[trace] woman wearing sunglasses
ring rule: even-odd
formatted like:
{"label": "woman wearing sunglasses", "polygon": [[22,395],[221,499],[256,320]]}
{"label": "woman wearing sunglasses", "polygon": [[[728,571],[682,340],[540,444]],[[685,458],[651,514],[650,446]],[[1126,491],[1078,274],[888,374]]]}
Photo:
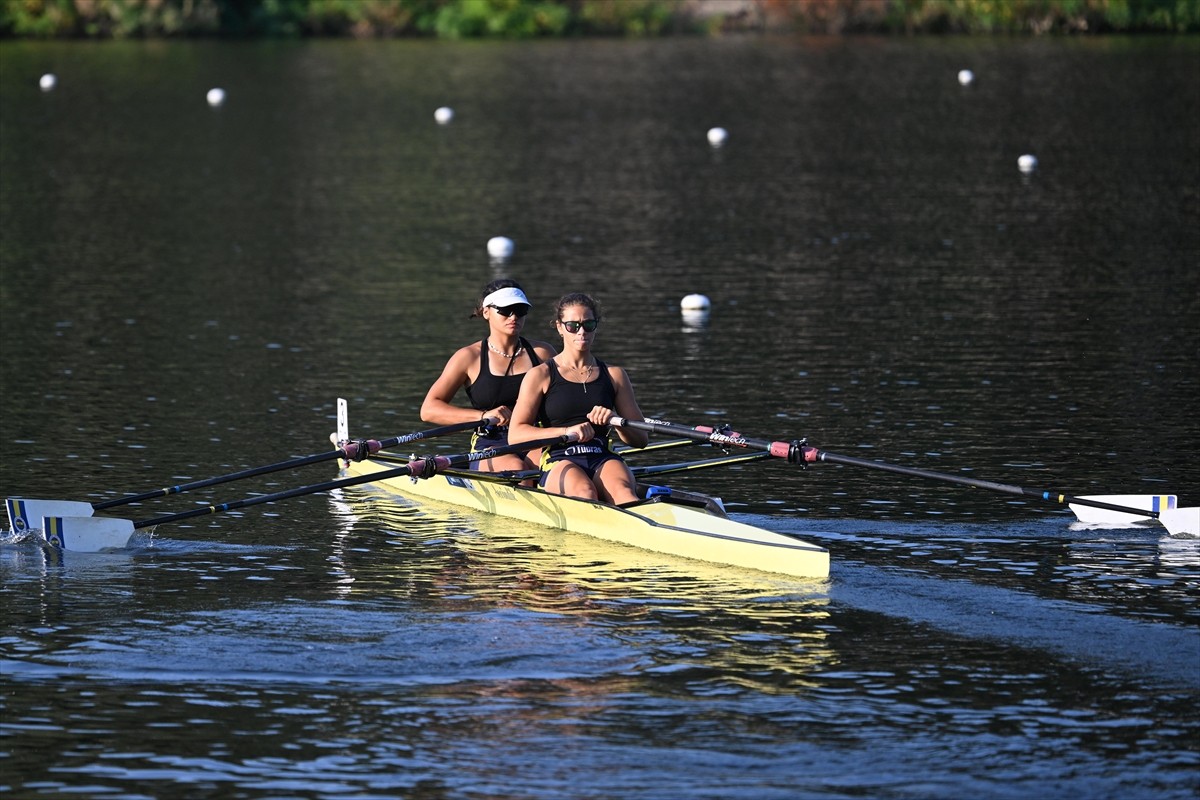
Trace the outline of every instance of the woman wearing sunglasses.
{"label": "woman wearing sunglasses", "polygon": [[[497,427],[477,429],[472,439],[471,449],[478,450],[507,444],[509,422],[525,372],[557,355],[554,347],[545,341],[530,341],[520,335],[531,306],[520,285],[510,278],[490,282],[484,289],[472,317],[480,317],[488,323],[488,334],[483,340],[462,347],[451,356],[439,377],[430,388],[423,402],[420,413],[423,422],[445,425],[492,417],[498,420]],[[472,468],[484,471],[518,470],[538,468],[533,460],[519,454],[510,454],[472,463]],[[465,388],[470,407],[456,406],[451,403],[460,388]]]}
{"label": "woman wearing sunglasses", "polygon": [[[542,459],[542,485],[548,492],[617,504],[636,502],[636,482],[626,463],[609,448],[609,422],[615,414],[631,420],[643,420],[630,379],[623,368],[597,360],[591,349],[601,317],[598,303],[587,294],[575,293],[563,296],[556,305],[553,324],[563,340],[562,352],[528,371],[510,421],[509,440],[515,444],[558,434],[576,434],[576,441],[548,450]],[[637,447],[646,446],[648,433],[622,428],[615,431],[625,443]]]}

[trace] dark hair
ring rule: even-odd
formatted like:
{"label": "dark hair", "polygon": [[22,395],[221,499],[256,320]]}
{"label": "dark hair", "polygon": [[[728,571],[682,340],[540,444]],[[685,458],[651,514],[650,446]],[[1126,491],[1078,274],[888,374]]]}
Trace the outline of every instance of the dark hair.
{"label": "dark hair", "polygon": [[508,278],[503,278],[492,281],[483,288],[475,308],[470,317],[482,317],[483,307],[482,303],[483,299],[494,292],[504,288],[515,288],[524,292],[523,287],[515,280]]}
{"label": "dark hair", "polygon": [[575,306],[583,306],[591,310],[594,318],[599,322],[601,318],[601,310],[599,302],[588,294],[575,292],[566,294],[559,298],[554,307],[554,316],[550,322],[552,329],[561,320],[563,310],[568,307]]}

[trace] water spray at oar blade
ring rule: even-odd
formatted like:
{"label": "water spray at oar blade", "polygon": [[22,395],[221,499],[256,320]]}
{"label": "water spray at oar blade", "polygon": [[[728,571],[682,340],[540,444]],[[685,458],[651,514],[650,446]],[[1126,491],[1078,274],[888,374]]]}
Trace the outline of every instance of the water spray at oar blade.
{"label": "water spray at oar blade", "polygon": [[1173,535],[1200,535],[1200,507],[1155,510],[1075,496],[1049,490],[1033,490],[1011,485],[840,455],[810,447],[804,439],[789,442],[750,438],[731,430],[699,426],[693,427],[655,419],[635,421],[614,417],[610,424],[653,432],[661,432],[716,444],[764,451],[797,464],[829,462],[930,479],[1010,494],[1037,498],[1048,502],[1085,506],[1158,521]]}
{"label": "water spray at oar blade", "polygon": [[42,528],[50,544],[65,550],[80,552],[96,552],[107,549],[126,547],[133,533],[139,529],[266,503],[409,475],[412,479],[429,478],[443,470],[510,453],[525,452],[563,443],[566,437],[553,437],[518,444],[446,456],[434,456],[412,459],[408,463],[389,470],[298,487],[271,494],[253,497],[138,521],[108,517],[62,516],[43,518]]}

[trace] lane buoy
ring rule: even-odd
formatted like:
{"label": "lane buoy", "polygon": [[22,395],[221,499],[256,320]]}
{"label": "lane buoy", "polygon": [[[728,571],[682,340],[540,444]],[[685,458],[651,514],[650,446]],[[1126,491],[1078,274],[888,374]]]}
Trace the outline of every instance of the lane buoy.
{"label": "lane buoy", "polygon": [[490,256],[499,259],[505,259],[511,257],[514,251],[514,244],[512,240],[506,237],[498,236],[488,240],[487,245],[487,250]]}
{"label": "lane buoy", "polygon": [[968,69],[963,69],[958,72],[958,80],[961,85],[967,86],[973,83],[974,79],[974,73]]}
{"label": "lane buoy", "polygon": [[42,91],[50,91],[56,87],[57,79],[55,75],[51,73],[46,73],[41,76],[39,80],[39,86]]}
{"label": "lane buoy", "polygon": [[443,125],[447,124],[454,119],[454,112],[451,108],[443,106],[436,109],[434,115],[436,122]]}
{"label": "lane buoy", "polygon": [[715,127],[707,130],[707,138],[710,144],[715,147],[719,147],[724,144],[728,137],[728,132],[723,128],[719,127]]}
{"label": "lane buoy", "polygon": [[226,91],[220,88],[212,88],[207,92],[206,97],[207,102],[210,106],[215,107],[221,106],[224,102],[226,98]]}
{"label": "lane buoy", "polygon": [[1018,167],[1021,172],[1026,173],[1030,173],[1037,169],[1038,163],[1036,156],[1029,154],[1023,154],[1018,159]]}
{"label": "lane buoy", "polygon": [[702,294],[695,293],[687,295],[681,299],[680,306],[682,310],[691,310],[695,311],[702,310],[708,311],[711,307],[711,303],[708,297]]}

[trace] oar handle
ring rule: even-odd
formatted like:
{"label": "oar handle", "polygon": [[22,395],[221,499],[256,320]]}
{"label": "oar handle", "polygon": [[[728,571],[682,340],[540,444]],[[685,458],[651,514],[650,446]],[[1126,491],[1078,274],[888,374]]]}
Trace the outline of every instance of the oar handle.
{"label": "oar handle", "polygon": [[575,441],[578,437],[574,432],[566,436],[553,437],[490,448],[483,450],[448,456],[428,456],[410,461],[407,467],[411,476],[415,478],[428,478],[442,470],[465,465],[507,454],[525,452],[543,448],[570,441]]}
{"label": "oar handle", "polygon": [[348,442],[333,450],[201,480],[145,492],[141,494],[116,498],[92,504],[93,510],[100,510],[199,489],[288,469],[297,468],[340,458],[359,460],[384,449],[420,440],[478,427],[495,425],[499,420],[491,416],[481,420],[448,425],[382,440],[359,440]]}
{"label": "oar handle", "polygon": [[731,446],[765,451],[772,456],[786,459],[791,463],[803,463],[803,440],[789,442],[758,439],[747,437],[728,428],[715,428],[704,426],[693,427],[656,419],[647,419],[640,421],[630,420],[617,416],[610,418],[610,425],[652,432],[665,432],[696,440],[724,446]]}
{"label": "oar handle", "polygon": [[505,454],[533,450],[567,441],[572,441],[576,438],[573,434],[568,437],[555,437],[448,456],[433,456],[412,460],[405,464],[392,469],[304,486],[269,494],[179,512],[133,523],[135,529],[185,520],[191,518],[283,500],[289,498],[390,479],[407,475],[415,479],[431,477],[439,470],[467,464]]}
{"label": "oar handle", "polygon": [[[372,454],[381,449],[386,449],[421,440],[479,427],[494,427],[499,423],[499,419],[494,417],[484,417],[477,421],[472,421],[447,425],[424,431],[415,432],[375,442],[370,451]],[[374,440],[368,440],[370,446]],[[354,458],[352,454],[347,458]]]}

